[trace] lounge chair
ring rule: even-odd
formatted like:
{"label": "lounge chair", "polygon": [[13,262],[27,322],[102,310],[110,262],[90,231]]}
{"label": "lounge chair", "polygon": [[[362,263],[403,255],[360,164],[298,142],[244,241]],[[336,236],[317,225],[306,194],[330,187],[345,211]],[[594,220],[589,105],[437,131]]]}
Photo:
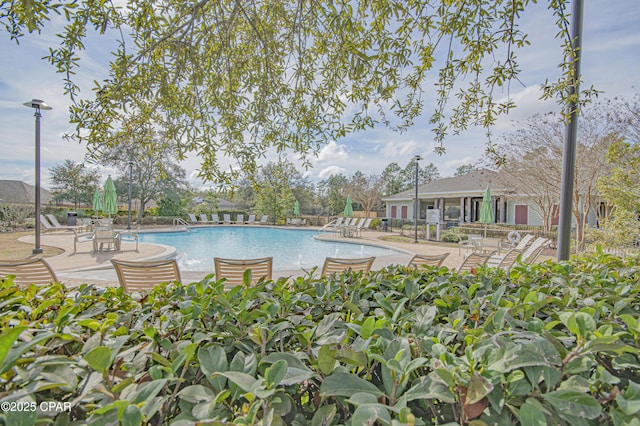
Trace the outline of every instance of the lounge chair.
{"label": "lounge chair", "polygon": [[45,216],[41,214],[40,217],[40,221],[42,225],[45,229],[55,229],[55,228],[48,220]]}
{"label": "lounge chair", "polygon": [[120,246],[121,238],[119,233],[111,229],[98,228],[94,231],[93,240],[93,252],[113,251],[117,252],[120,251]]}
{"label": "lounge chair", "polygon": [[169,260],[128,262],[117,260],[111,260],[117,274],[120,285],[124,288],[125,292],[129,293],[151,289],[158,284],[168,282],[181,282],[181,279],[178,265],[175,259],[167,259]]}
{"label": "lounge chair", "polygon": [[244,275],[247,270],[251,270],[251,285],[263,278],[269,280],[272,278],[272,268],[273,258],[269,257],[253,259],[230,259],[215,257],[214,260],[215,275],[217,280],[225,279],[227,283],[234,285],[239,285],[244,284]]}
{"label": "lounge chair", "polygon": [[255,224],[256,215],[254,214],[250,214],[248,217],[247,224]]}
{"label": "lounge chair", "polygon": [[321,275],[325,276],[350,270],[351,271],[359,271],[368,272],[371,268],[376,257],[356,258],[354,259],[326,257],[323,267]]}
{"label": "lounge chair", "polygon": [[237,214],[236,219],[236,224],[244,224],[244,215],[242,214]]}
{"label": "lounge chair", "polygon": [[495,255],[490,257],[487,261],[486,265],[499,268],[509,272],[512,267],[518,259],[522,254],[523,252],[514,248],[507,251],[504,255],[500,256]]}
{"label": "lounge chair", "polygon": [[198,221],[195,215],[196,214],[190,213],[188,214],[190,222],[192,225],[196,225],[201,223],[202,222]]}
{"label": "lounge chair", "polygon": [[525,234],[518,243],[514,245],[508,242],[505,242],[501,243],[501,248],[515,248],[516,250],[523,251],[525,250],[534,237],[532,234]]}
{"label": "lounge chair", "polygon": [[414,255],[412,259],[409,262],[407,266],[412,266],[418,268],[424,266],[433,266],[437,267],[441,266],[444,261],[449,255],[449,252],[438,255]]}
{"label": "lounge chair", "polygon": [[541,254],[544,250],[546,246],[550,243],[550,239],[539,237],[531,243],[531,244],[522,254],[521,260],[523,263],[530,264],[536,261]]}
{"label": "lounge chair", "polygon": [[267,221],[269,216],[268,215],[264,215],[261,217],[260,224],[263,225],[267,224]]}
{"label": "lounge chair", "polygon": [[44,285],[59,281],[58,280],[53,270],[47,262],[41,258],[36,259],[5,261],[0,261],[0,277],[4,278],[8,275],[14,276],[13,282],[18,285],[31,285],[29,284]]}
{"label": "lounge chair", "polygon": [[212,218],[211,222],[215,224],[222,224],[223,222],[219,219],[219,215],[217,213],[213,213],[212,215],[211,213]]}
{"label": "lounge chair", "polygon": [[231,214],[223,214],[223,222],[226,224],[233,224],[236,223],[232,221],[230,215]]}
{"label": "lounge chair", "polygon": [[46,214],[45,216],[53,226],[54,228],[59,229],[64,229],[69,230],[81,228],[84,226],[70,225],[63,225],[59,223],[56,217],[52,214]]}
{"label": "lounge chair", "polygon": [[207,224],[211,223],[208,218],[207,215],[208,214],[202,213],[200,215],[200,222],[203,224]]}
{"label": "lounge chair", "polygon": [[463,262],[458,266],[457,271],[460,272],[470,272],[474,267],[485,265],[488,260],[491,256],[491,254],[481,254],[472,252],[464,258]]}
{"label": "lounge chair", "polygon": [[361,236],[361,233],[363,229],[368,229],[372,219],[370,218],[366,219],[364,218],[360,220],[360,221],[355,227],[354,232],[356,236]]}

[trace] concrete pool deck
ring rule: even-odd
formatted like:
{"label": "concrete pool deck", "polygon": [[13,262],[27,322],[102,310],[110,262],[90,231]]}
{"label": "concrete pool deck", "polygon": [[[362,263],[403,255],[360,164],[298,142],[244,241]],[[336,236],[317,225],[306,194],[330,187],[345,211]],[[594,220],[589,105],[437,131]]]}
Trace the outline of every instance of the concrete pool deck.
{"label": "concrete pool deck", "polygon": [[[60,280],[68,285],[93,284],[97,286],[118,286],[118,280],[110,260],[115,259],[137,261],[162,259],[175,257],[177,251],[172,247],[153,244],[140,243],[138,251],[135,250],[135,243],[123,240],[121,252],[92,253],[92,242],[79,242],[77,254],[73,252],[74,233],[69,231],[44,232],[41,236],[41,246],[53,246],[65,251],[61,254],[46,258]],[[407,264],[413,254],[433,255],[448,252],[450,253],[443,265],[453,268],[461,263],[463,257],[458,255],[458,248],[456,244],[421,241],[417,244],[410,242],[385,241],[379,238],[400,234],[392,232],[369,231],[362,231],[360,238],[347,238],[331,233],[324,233],[316,238],[320,239],[361,245],[365,244],[394,249],[400,251],[397,255],[386,256],[377,258],[373,266],[374,271],[390,264]],[[213,271],[213,259],[210,271],[191,271],[181,270],[182,279],[186,283],[198,281]],[[303,269],[296,270],[273,270],[274,278],[307,275]],[[175,230],[171,228],[149,228],[139,232],[157,232]],[[36,237],[32,235],[20,238],[21,242],[33,243]],[[304,229],[321,229],[316,227],[305,227]]]}

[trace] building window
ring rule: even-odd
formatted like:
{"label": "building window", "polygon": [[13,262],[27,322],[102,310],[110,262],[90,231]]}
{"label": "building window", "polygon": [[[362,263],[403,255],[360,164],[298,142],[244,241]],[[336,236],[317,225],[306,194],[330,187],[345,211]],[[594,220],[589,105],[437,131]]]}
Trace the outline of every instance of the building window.
{"label": "building window", "polygon": [[528,205],[515,205],[515,224],[518,225],[528,225]]}
{"label": "building window", "polygon": [[397,218],[397,207],[396,205],[392,205],[391,208],[391,218]]}
{"label": "building window", "polygon": [[408,216],[407,215],[408,207],[406,206],[401,206],[401,218],[403,219],[407,219]]}

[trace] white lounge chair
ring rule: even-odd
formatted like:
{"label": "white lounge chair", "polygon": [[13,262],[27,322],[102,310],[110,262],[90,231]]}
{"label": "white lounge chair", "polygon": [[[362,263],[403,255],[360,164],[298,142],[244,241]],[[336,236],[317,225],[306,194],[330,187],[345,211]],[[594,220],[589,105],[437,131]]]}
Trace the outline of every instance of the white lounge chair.
{"label": "white lounge chair", "polygon": [[52,214],[46,214],[45,216],[53,226],[54,228],[61,229],[65,229],[70,230],[75,229],[82,228],[82,226],[72,225],[63,225],[59,223],[56,217]]}
{"label": "white lounge chair", "polygon": [[212,218],[211,222],[215,224],[222,224],[222,222],[219,218],[219,215],[216,213],[215,213],[211,215],[212,217]]}
{"label": "white lounge chair", "polygon": [[236,219],[236,224],[244,224],[244,214],[237,214]]}
{"label": "white lounge chair", "polygon": [[249,224],[255,224],[256,215],[254,214],[250,214],[246,223]]}
{"label": "white lounge chair", "polygon": [[190,213],[188,214],[190,221],[190,222],[192,225],[196,225],[202,223],[198,221],[195,215],[196,214]]}
{"label": "white lounge chair", "polygon": [[266,225],[269,216],[268,215],[264,215],[261,217],[260,224],[264,225],[265,223]]}
{"label": "white lounge chair", "polygon": [[235,222],[231,220],[230,214],[223,214],[223,222],[226,224],[234,224]]}
{"label": "white lounge chair", "polygon": [[211,223],[208,218],[207,215],[208,214],[202,213],[200,215],[200,222],[204,224],[208,224]]}

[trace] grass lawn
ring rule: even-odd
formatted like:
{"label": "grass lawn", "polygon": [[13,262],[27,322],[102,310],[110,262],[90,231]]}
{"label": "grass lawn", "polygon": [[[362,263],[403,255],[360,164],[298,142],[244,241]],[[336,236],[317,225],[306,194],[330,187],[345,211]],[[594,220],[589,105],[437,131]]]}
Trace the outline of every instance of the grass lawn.
{"label": "grass lawn", "polygon": [[[22,231],[20,232],[14,232],[0,233],[0,260],[8,260],[25,259],[33,256],[32,251],[35,245],[21,242],[17,239],[27,235],[33,235],[35,231]],[[51,257],[63,253],[63,250],[59,248],[42,245],[43,254],[37,256],[46,257]]]}

